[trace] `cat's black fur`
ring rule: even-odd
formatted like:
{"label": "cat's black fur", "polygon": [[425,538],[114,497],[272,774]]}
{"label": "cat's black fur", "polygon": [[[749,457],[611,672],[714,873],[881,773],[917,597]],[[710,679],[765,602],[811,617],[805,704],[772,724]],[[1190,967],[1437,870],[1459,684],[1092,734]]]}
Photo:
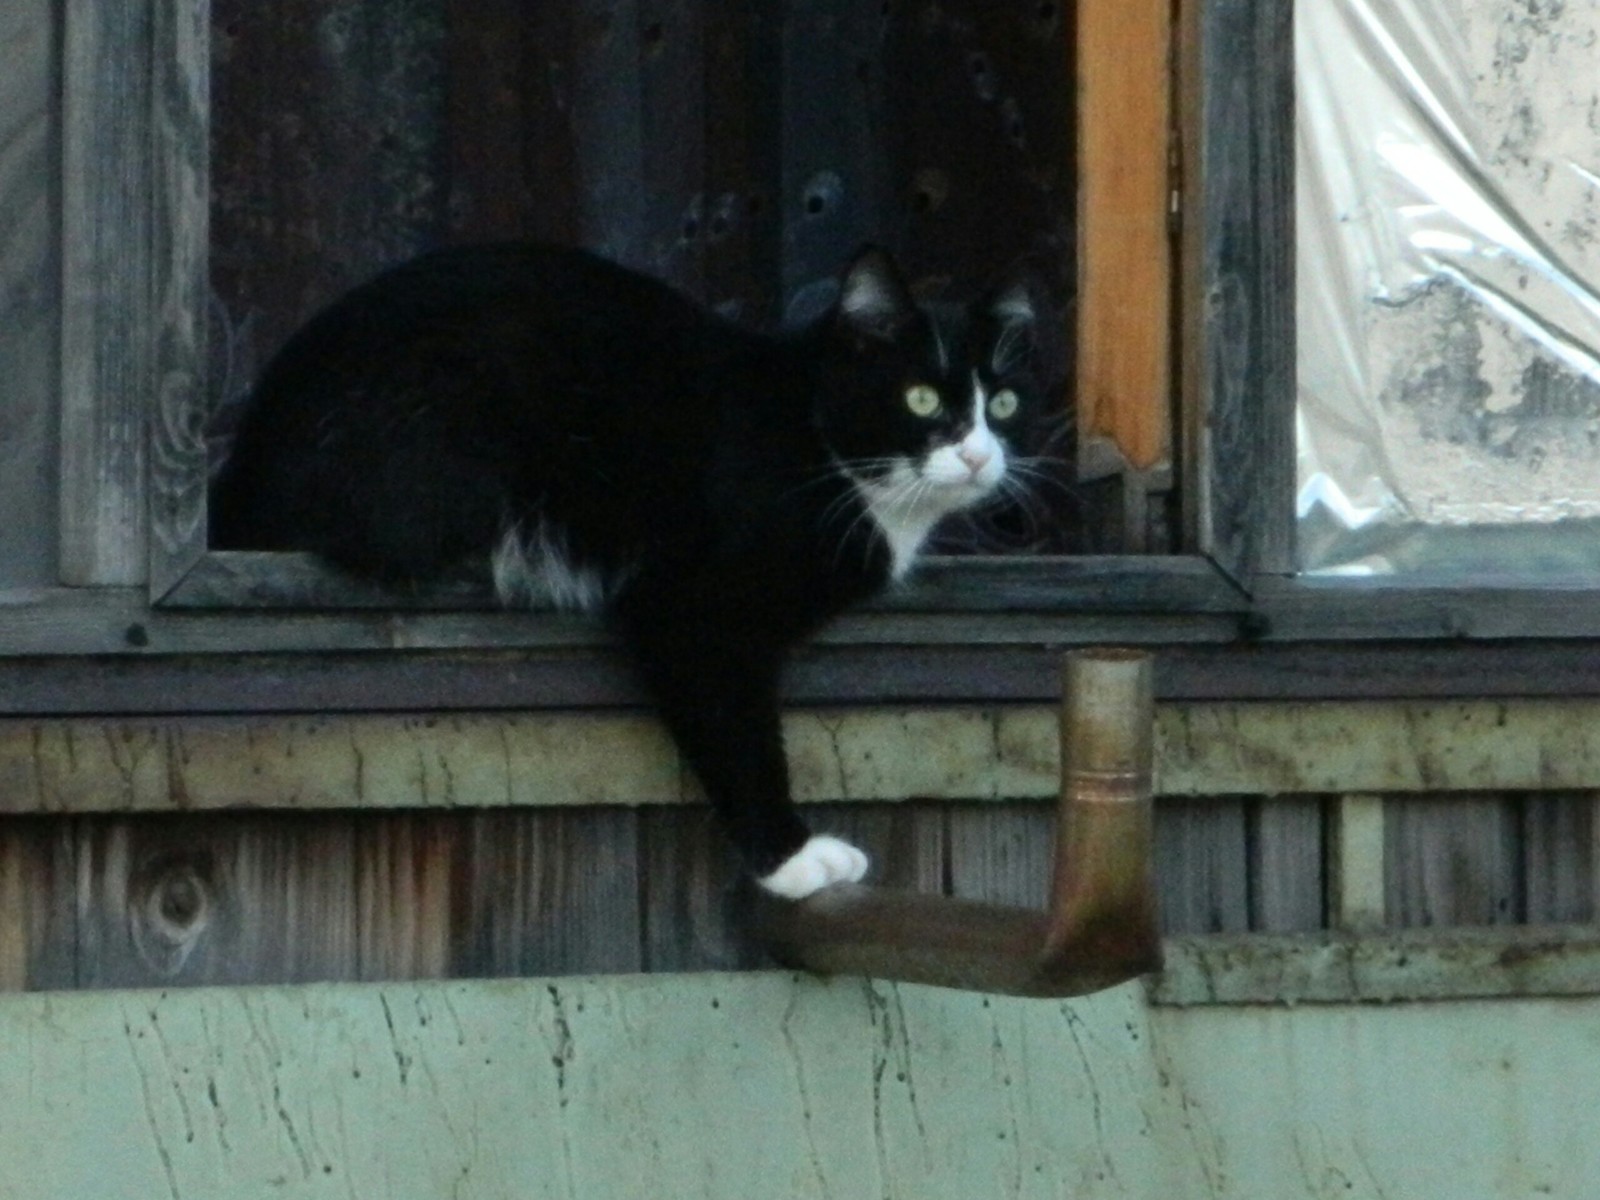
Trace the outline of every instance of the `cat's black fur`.
{"label": "cat's black fur", "polygon": [[[906,565],[917,538],[913,527],[894,550],[884,530],[899,519],[892,500],[868,513],[872,485],[888,486],[891,459],[916,462],[974,425],[974,379],[991,397],[1006,387],[1021,400],[1017,414],[989,424],[1012,452],[1040,403],[1027,287],[1013,282],[970,308],[920,309],[885,254],[868,249],[844,273],[840,303],[809,331],[785,338],[752,333],[713,316],[662,284],[579,251],[508,244],[437,251],[358,287],[302,327],[267,367],[241,420],[234,449],[212,492],[212,544],[222,548],[311,550],[350,570],[399,584],[493,563],[502,596],[550,594],[604,610],[737,847],[757,876],[768,876],[808,844],[808,829],[790,803],[778,708],[779,675],[788,651],[847,606],[879,591]],[[923,503],[958,508],[999,489],[927,487]],[[908,409],[907,386],[932,385],[945,396],[941,413],[922,417]],[[860,867],[845,867],[783,890],[796,894]]]}

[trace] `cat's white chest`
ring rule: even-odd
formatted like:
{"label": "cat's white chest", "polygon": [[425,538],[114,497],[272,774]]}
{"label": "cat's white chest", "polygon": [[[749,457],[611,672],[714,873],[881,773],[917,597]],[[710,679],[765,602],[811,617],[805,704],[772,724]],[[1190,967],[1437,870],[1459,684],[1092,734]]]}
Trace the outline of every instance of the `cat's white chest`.
{"label": "cat's white chest", "polygon": [[890,578],[899,581],[910,571],[922,546],[934,527],[947,511],[929,504],[907,503],[902,489],[884,488],[867,485],[860,488],[869,515],[890,551]]}

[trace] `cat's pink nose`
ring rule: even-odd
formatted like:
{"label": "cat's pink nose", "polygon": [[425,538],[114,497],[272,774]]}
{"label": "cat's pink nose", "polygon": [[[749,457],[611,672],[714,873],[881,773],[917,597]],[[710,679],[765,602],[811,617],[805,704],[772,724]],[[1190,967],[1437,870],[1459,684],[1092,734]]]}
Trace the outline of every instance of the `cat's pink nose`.
{"label": "cat's pink nose", "polygon": [[963,464],[967,466],[970,472],[975,475],[983,469],[992,459],[992,452],[979,448],[961,447],[957,452],[958,457]]}

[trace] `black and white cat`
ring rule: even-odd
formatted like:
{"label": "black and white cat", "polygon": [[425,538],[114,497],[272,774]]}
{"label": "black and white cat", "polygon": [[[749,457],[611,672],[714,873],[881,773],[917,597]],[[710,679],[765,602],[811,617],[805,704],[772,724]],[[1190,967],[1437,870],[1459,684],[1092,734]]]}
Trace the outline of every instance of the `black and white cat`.
{"label": "black and white cat", "polygon": [[240,422],[235,447],[212,492],[212,544],[225,549],[307,549],[360,574],[407,585],[481,565],[507,605],[551,603],[605,614],[748,867],[768,891],[791,899],[865,874],[867,856],[841,839],[811,834],[791,803],[779,715],[779,678],[788,652],[843,609],[904,576],[937,521],[1015,486],[1015,458],[1041,408],[1033,298],[1022,278],[971,306],[918,306],[889,255],[869,247],[844,271],[836,306],[807,331],[784,338],[753,333],[713,316],[661,283],[576,250],[510,244],[441,250],[394,269],[345,295],[303,327],[268,365]]}

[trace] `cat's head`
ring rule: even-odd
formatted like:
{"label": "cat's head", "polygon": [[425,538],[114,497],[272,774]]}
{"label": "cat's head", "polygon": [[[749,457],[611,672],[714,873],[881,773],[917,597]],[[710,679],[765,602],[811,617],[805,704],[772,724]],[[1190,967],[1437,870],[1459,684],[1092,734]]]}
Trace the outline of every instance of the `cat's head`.
{"label": "cat's head", "polygon": [[1049,413],[1039,354],[1039,305],[1028,277],[1018,275],[968,305],[919,304],[889,254],[871,246],[858,254],[842,276],[839,297],[824,326],[830,345],[818,399],[820,428],[834,453],[856,482],[886,508],[912,510],[933,519],[1001,494],[1015,478],[1014,461],[1034,439],[1034,430]]}

